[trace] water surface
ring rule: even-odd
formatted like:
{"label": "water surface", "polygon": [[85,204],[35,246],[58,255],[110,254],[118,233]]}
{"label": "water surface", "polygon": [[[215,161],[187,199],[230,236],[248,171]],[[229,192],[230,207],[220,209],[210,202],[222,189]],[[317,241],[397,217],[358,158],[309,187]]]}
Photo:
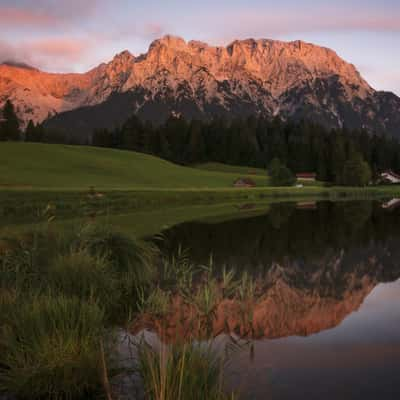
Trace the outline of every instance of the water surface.
{"label": "water surface", "polygon": [[[164,251],[173,255],[180,246],[189,249],[193,261],[206,264],[211,256],[216,275],[224,266],[233,267],[238,271],[247,270],[252,277],[264,283],[264,292],[252,311],[253,326],[244,335],[239,318],[234,315],[226,316],[229,326],[221,329],[222,324],[213,324],[214,335],[221,342],[228,342],[231,334],[237,339],[242,335],[254,345],[254,352],[242,351],[234,355],[227,374],[230,386],[239,390],[246,399],[400,399],[400,209],[383,207],[382,203],[363,202],[323,203],[308,202],[297,204],[272,204],[265,214],[216,220],[208,219],[181,224],[164,231]],[[167,339],[173,340],[175,332],[171,330]]]}

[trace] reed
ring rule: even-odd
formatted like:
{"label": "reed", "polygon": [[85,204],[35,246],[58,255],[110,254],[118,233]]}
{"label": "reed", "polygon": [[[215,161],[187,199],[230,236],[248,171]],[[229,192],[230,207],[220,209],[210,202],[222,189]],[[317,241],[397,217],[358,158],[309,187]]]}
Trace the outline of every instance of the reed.
{"label": "reed", "polygon": [[141,342],[138,346],[138,372],[144,387],[144,394],[147,400],[223,400],[234,399],[234,394],[225,393],[223,381],[223,371],[226,359],[215,351],[211,345],[203,345],[193,342],[182,344],[175,344],[168,346],[162,343],[158,349],[153,348],[145,342]]}

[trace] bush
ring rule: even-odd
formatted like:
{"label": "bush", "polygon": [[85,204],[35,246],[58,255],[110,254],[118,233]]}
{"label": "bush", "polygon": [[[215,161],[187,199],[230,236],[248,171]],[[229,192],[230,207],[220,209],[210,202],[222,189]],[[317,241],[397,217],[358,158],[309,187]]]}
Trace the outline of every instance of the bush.
{"label": "bush", "polygon": [[290,186],[295,185],[296,179],[293,173],[285,165],[281,163],[279,159],[274,159],[271,163],[269,168],[270,182],[271,186]]}
{"label": "bush", "polygon": [[371,169],[366,161],[364,161],[361,155],[356,153],[350,159],[345,162],[343,169],[343,173],[342,184],[349,186],[365,186],[371,181],[372,175]]}
{"label": "bush", "polygon": [[104,334],[103,327],[103,311],[94,303],[83,302],[77,298],[67,298],[63,296],[54,297],[40,296],[15,308],[13,313],[8,315],[0,334],[0,390],[22,398],[37,399],[44,398],[53,400],[88,398],[95,395],[101,388],[102,365],[101,360],[100,343]]}

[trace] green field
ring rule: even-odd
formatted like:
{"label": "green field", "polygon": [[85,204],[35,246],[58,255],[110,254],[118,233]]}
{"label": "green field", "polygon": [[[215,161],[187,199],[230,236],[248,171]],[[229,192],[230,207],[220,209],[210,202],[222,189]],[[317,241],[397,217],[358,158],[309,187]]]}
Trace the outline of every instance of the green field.
{"label": "green field", "polygon": [[[177,206],[192,204],[211,204],[221,202],[273,199],[326,198],[349,197],[357,198],[390,197],[400,197],[400,186],[374,186],[362,188],[342,187],[327,187],[319,182],[310,182],[304,187],[268,187],[268,178],[259,174],[249,175],[257,184],[256,188],[239,189],[233,187],[234,180],[240,176],[245,176],[239,171],[245,172],[248,167],[235,167],[209,163],[207,169],[214,165],[219,171],[179,166],[156,157],[134,152],[82,146],[2,142],[0,146],[0,199],[13,208],[31,207],[33,203],[53,202],[71,211],[77,202],[86,203],[89,188],[93,187],[98,191],[103,191],[105,195],[103,200],[110,209],[152,209],[156,207]],[[18,200],[14,197],[17,192],[21,193]]]}
{"label": "green field", "polygon": [[208,162],[210,163],[198,164],[193,167],[207,171],[220,172],[236,174],[238,176],[246,175],[247,176],[262,176],[266,177],[267,173],[265,169],[251,167],[245,166],[237,166],[220,163],[214,162]]}
{"label": "green field", "polygon": [[[209,171],[179,166],[156,157],[134,152],[91,147],[26,143],[16,143],[6,142],[0,144],[0,188],[7,189],[86,189],[92,186],[101,189],[122,189],[129,190],[133,189],[202,188],[226,188],[231,187],[234,180],[238,177],[237,173],[232,173]],[[266,186],[267,182],[266,177],[257,176],[253,178],[259,186]]]}
{"label": "green field", "polygon": [[[220,172],[228,173],[232,174],[236,174],[237,177],[246,176],[252,179],[257,181],[259,177],[266,177],[266,185],[268,186],[269,182],[269,178],[267,174],[267,171],[261,168],[258,168],[246,166],[237,166],[231,165],[215,162],[210,162],[208,163],[198,164],[194,166],[195,168],[207,171]],[[311,181],[303,179],[298,179],[298,183],[304,186],[318,186],[320,187],[325,185],[325,183],[320,181]]]}

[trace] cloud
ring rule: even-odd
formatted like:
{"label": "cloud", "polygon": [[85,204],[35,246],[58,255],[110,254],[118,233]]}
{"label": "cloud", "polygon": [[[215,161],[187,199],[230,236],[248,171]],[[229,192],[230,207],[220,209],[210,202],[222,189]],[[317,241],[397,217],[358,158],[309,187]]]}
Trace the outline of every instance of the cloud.
{"label": "cloud", "polygon": [[13,28],[17,30],[36,28],[41,29],[50,27],[63,26],[69,23],[87,18],[91,14],[95,12],[97,8],[105,0],[70,0],[67,2],[62,1],[42,0],[31,1],[27,0],[2,0],[0,7],[0,28],[5,27],[8,29]]}
{"label": "cloud", "polygon": [[54,39],[45,39],[21,42],[17,44],[10,44],[0,40],[0,62],[9,61],[22,62],[41,69],[50,70],[69,71],[74,65],[85,61],[89,61],[94,47],[92,41],[81,38],[73,38],[69,39],[63,38],[58,38]]}
{"label": "cloud", "polygon": [[8,27],[13,26],[17,28],[21,28],[21,26],[27,27],[36,26],[41,26],[39,27],[55,25],[57,22],[57,18],[46,13],[9,7],[0,7],[0,25]]}
{"label": "cloud", "polygon": [[152,40],[161,37],[166,31],[166,29],[164,25],[159,23],[146,23],[137,33],[141,36]]}
{"label": "cloud", "polygon": [[[386,10],[381,10],[373,13],[369,10],[360,10],[356,12],[344,9],[337,10],[326,7],[322,7],[311,10],[305,9],[298,12],[280,9],[269,12],[261,10],[257,12],[248,9],[228,11],[223,15],[204,16],[207,20],[207,25],[213,27],[209,31],[209,35],[215,37],[219,40],[228,40],[239,37],[275,37],[281,35],[287,35],[303,33],[322,32],[366,31],[385,32],[400,32],[400,11],[391,13]],[[224,21],[223,25],[218,23],[222,17]],[[197,23],[198,17],[192,22]]]}
{"label": "cloud", "polygon": [[24,45],[31,53],[41,57],[60,57],[68,59],[72,61],[77,60],[86,52],[89,46],[88,42],[81,39],[45,39],[31,42]]}

